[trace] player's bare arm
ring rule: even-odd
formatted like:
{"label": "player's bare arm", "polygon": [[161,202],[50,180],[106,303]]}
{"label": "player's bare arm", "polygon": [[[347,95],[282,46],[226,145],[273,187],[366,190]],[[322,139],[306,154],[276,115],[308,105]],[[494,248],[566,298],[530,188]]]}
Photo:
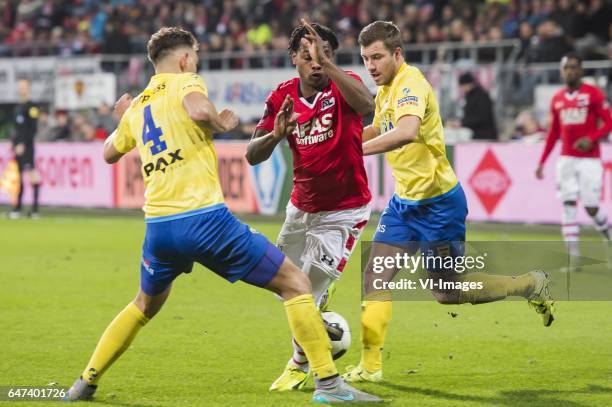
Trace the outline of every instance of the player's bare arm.
{"label": "player's bare arm", "polygon": [[365,127],[364,128],[362,134],[362,142],[364,143],[377,137],[381,134],[379,128],[373,126],[373,125],[369,125]]}
{"label": "player's bare arm", "polygon": [[543,167],[546,161],[556,142],[560,137],[560,122],[558,113],[551,108],[551,113],[549,117],[550,127],[546,138],[545,145],[544,149],[540,158],[539,163],[536,169],[535,175],[537,179],[542,180],[544,177]]}
{"label": "player's bare arm", "polygon": [[[119,161],[124,154],[116,150],[113,144],[113,140],[115,135],[115,130],[109,137],[105,140],[103,154],[104,160],[109,164],[113,164]],[[123,115],[130,105],[132,101],[132,97],[128,93],[124,93],[116,102],[113,109],[113,115],[117,121],[120,121]]]}
{"label": "player's bare arm", "polygon": [[280,141],[292,134],[297,124],[296,120],[297,116],[293,110],[293,100],[288,94],[284,100],[278,113],[275,118],[274,126],[274,130],[266,133],[264,129],[256,129],[247,147],[246,160],[252,165],[258,164],[268,159],[276,146]]}
{"label": "player's bare arm", "polygon": [[361,115],[366,115],[373,112],[375,107],[372,95],[368,89],[363,83],[349,75],[333,63],[331,50],[323,45],[324,43],[322,39],[311,25],[302,18],[300,23],[310,32],[301,41],[302,45],[307,48],[312,59],[319,64],[329,77],[336,85],[343,96],[351,108]]}
{"label": "player's bare arm", "polygon": [[183,106],[191,119],[200,125],[209,128],[215,133],[222,133],[230,131],[238,125],[239,121],[238,117],[231,110],[225,109],[218,113],[215,107],[206,95],[200,92],[189,92],[183,99]]}
{"label": "player's bare arm", "polygon": [[371,155],[383,153],[394,150],[412,142],[416,139],[420,128],[421,120],[418,116],[406,115],[400,118],[397,123],[397,127],[383,134],[368,141],[363,144],[363,155]]}
{"label": "player's bare arm", "polygon": [[104,145],[103,155],[105,162],[109,164],[113,164],[119,161],[124,154],[120,152],[114,147],[113,142],[114,136],[115,138],[116,131],[113,131],[109,137],[105,140]]}

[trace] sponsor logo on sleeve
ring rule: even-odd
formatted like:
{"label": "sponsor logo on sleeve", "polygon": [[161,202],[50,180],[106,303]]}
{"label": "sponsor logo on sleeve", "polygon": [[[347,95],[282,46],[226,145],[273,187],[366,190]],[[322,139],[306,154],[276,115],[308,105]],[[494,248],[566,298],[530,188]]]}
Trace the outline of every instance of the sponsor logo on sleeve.
{"label": "sponsor logo on sleeve", "polygon": [[399,98],[397,103],[397,107],[408,106],[418,106],[419,101],[417,96],[411,95],[410,94],[411,89],[409,88],[403,88],[402,91],[403,97]]}

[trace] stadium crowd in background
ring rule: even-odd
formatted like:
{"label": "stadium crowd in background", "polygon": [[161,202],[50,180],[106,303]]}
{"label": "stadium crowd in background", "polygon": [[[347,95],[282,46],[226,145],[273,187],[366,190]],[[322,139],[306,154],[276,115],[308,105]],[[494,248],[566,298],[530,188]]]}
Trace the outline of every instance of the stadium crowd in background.
{"label": "stadium crowd in background", "polygon": [[[200,1],[162,0],[0,0],[0,57],[17,57],[51,55],[68,56],[88,54],[133,55],[120,69],[125,71],[124,78],[134,89],[146,65],[143,59],[145,39],[163,25],[180,25],[192,31],[200,43],[201,55],[215,52],[276,50],[285,56],[291,31],[301,17],[330,27],[337,33],[340,43],[337,59],[339,64],[357,62],[343,52],[357,48],[356,36],[364,26],[377,19],[394,21],[401,28],[403,44],[429,44],[443,42],[462,44],[490,43],[505,39],[516,39],[519,43],[514,60],[518,62],[512,85],[513,91],[505,97],[517,107],[513,117],[506,121],[498,117],[497,123],[500,134],[522,140],[509,126],[521,110],[533,108],[535,85],[548,82],[547,73],[533,71],[526,65],[542,62],[557,63],[566,52],[574,50],[586,60],[612,59],[612,8],[606,0],[315,0],[204,0]],[[107,105],[85,111],[64,111],[52,106],[42,106],[37,141],[102,141],[116,125]],[[223,66],[221,58],[208,60],[207,69],[244,68],[247,62],[253,67],[260,66],[256,58],[233,57]],[[249,138],[255,123],[244,122],[237,129],[221,138]],[[431,62],[443,54],[435,51],[412,51],[405,52],[408,63],[419,61],[424,52],[429,52]],[[470,49],[448,53],[456,61],[470,57]],[[0,140],[9,134],[0,110]],[[270,59],[272,65],[288,67],[287,58]],[[445,120],[461,122],[461,117],[443,110]],[[101,68],[116,71],[117,66],[104,61]],[[482,50],[479,59],[489,51],[493,61],[495,50]],[[535,117],[541,127],[545,123],[541,117]]]}
{"label": "stadium crowd in background", "polygon": [[342,48],[355,47],[358,30],[376,19],[395,21],[402,30],[404,44],[422,44],[446,41],[467,43],[496,41],[502,39],[518,38],[522,43],[521,57],[527,62],[557,62],[562,54],[573,48],[582,52],[585,59],[607,59],[610,55],[611,11],[604,0],[386,0],[380,1],[358,0],[291,0],[254,1],[250,0],[211,0],[197,1],[123,0],[103,1],[81,0],[62,1],[44,0],[0,0],[0,55],[77,55],[94,53],[113,54],[143,53],[143,39],[162,26],[180,25],[194,32],[204,52],[286,49],[290,32],[301,17],[326,25],[338,33]]}

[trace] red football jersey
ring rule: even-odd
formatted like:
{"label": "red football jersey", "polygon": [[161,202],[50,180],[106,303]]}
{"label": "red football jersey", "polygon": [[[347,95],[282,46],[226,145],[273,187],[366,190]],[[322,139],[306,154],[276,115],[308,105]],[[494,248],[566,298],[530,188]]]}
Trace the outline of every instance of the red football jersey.
{"label": "red football jersey", "polygon": [[[294,133],[287,138],[293,154],[293,189],[290,200],[298,209],[308,212],[333,211],[354,208],[365,205],[370,202],[371,196],[368,186],[362,151],[362,117],[350,107],[335,84],[330,80],[328,86],[314,96],[311,102],[300,96],[299,85],[299,78],[294,78],[279,85],[266,99],[266,111],[256,127],[268,131],[273,131],[275,118],[286,95],[290,95],[294,102],[294,111],[299,115]],[[355,73],[346,72],[357,79],[361,80]]]}
{"label": "red football jersey", "polygon": [[[577,90],[571,91],[567,88],[558,91],[551,100],[551,125],[547,137],[545,147],[540,160],[540,164],[544,163],[552,150],[557,139],[561,138],[562,145],[561,155],[577,157],[600,157],[599,140],[607,135],[612,129],[612,118],[603,92],[599,89],[583,82]],[[594,142],[591,151],[584,152],[574,149],[575,141],[583,137],[588,137]],[[599,124],[599,118],[604,124]]]}

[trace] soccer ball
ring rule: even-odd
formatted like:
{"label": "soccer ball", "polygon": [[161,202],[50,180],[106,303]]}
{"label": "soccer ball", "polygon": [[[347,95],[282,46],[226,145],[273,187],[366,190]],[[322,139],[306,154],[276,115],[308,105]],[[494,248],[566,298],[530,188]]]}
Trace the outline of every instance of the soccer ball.
{"label": "soccer ball", "polygon": [[330,341],[332,348],[332,354],[334,361],[344,355],[349,348],[351,343],[351,335],[350,328],[346,320],[340,315],[334,312],[329,311],[327,312],[323,312],[322,315]]}

